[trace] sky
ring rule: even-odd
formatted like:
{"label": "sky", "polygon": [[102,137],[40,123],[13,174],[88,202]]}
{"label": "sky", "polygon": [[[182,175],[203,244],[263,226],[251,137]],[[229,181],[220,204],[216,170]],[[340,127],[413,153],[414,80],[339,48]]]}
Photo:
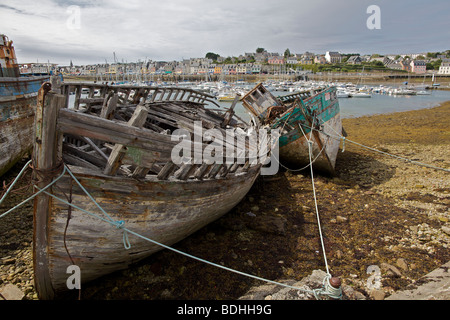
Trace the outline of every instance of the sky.
{"label": "sky", "polygon": [[[224,57],[235,56],[261,48],[282,54],[288,49],[293,53],[337,51],[343,53],[378,54],[389,54],[439,52],[450,49],[450,0],[444,0],[280,0],[274,1],[258,0],[124,0],[0,0],[0,34],[5,34],[13,41],[19,63],[46,62],[69,65],[72,60],[74,65],[114,62],[114,54],[118,62],[152,61],[169,61],[205,57],[206,53],[212,52]],[[371,5],[376,5],[380,11],[367,10]]]}

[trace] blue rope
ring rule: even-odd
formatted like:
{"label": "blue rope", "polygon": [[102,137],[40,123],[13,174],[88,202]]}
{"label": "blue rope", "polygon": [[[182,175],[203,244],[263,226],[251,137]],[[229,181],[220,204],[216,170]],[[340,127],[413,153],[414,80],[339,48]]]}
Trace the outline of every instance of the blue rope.
{"label": "blue rope", "polygon": [[128,233],[135,235],[137,237],[174,252],[204,263],[216,267],[248,277],[262,281],[271,283],[293,289],[312,294],[317,298],[321,295],[328,295],[329,290],[325,285],[321,288],[312,290],[308,290],[301,288],[281,283],[263,278],[226,267],[192,255],[184,252],[163,244],[126,228],[124,220],[115,221],[108,215],[81,184],[68,168],[65,166],[67,171],[76,182],[96,205],[109,219],[106,219],[96,214],[79,207],[45,191],[43,192],[60,201],[81,211],[111,224],[124,231],[123,238],[125,250],[131,248],[131,245],[128,238]]}
{"label": "blue rope", "polygon": [[[0,218],[11,212],[38,195],[43,193],[65,204],[88,214],[110,224],[123,231],[123,238],[124,248],[128,250],[131,246],[128,236],[128,233],[135,235],[137,237],[177,253],[212,266],[258,280],[309,293],[318,299],[323,295],[327,295],[334,298],[333,293],[326,284],[326,280],[331,277],[328,273],[324,281],[324,285],[318,289],[309,290],[270,280],[243,272],[220,265],[184,252],[158,242],[126,228],[123,220],[116,221],[111,218],[81,184],[66,165],[64,165],[63,172],[55,179],[45,187],[41,189],[35,185],[35,187],[39,191],[1,215]],[[95,204],[107,218],[97,215],[52,194],[46,190],[63,177],[66,172],[70,175],[83,191]],[[21,176],[31,161],[31,159],[24,167],[0,201],[0,204],[6,198],[13,186]]]}
{"label": "blue rope", "polygon": [[[63,173],[62,171],[61,175],[54,180],[44,188],[42,189],[36,188],[40,190],[40,191],[34,194],[12,208],[0,215],[0,219],[8,214],[34,198],[42,192],[46,192],[45,190],[49,188],[55,183],[65,174],[66,170],[66,166],[64,166]],[[16,177],[11,185],[3,196],[0,201],[0,205],[4,200],[9,194],[12,189],[12,188],[23,174],[31,162],[31,160],[29,160],[22,169],[17,177]]]}

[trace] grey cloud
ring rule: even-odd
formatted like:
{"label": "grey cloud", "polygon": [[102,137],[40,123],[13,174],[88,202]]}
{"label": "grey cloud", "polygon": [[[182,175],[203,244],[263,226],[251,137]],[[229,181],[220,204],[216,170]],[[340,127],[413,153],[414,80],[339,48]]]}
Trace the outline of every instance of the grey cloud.
{"label": "grey cloud", "polygon": [[[45,2],[64,13],[67,6],[78,5],[81,9],[81,29],[75,31],[64,29],[64,14],[57,16],[59,28],[46,32],[45,37],[35,31],[43,25],[37,16],[30,18],[36,26],[35,30],[21,30],[16,26],[4,26],[0,20],[0,29],[12,31],[9,36],[17,45],[21,44],[20,53],[29,56],[46,56],[59,61],[81,60],[101,63],[114,52],[127,61],[147,58],[155,60],[178,60],[189,57],[202,57],[210,50],[224,56],[237,55],[263,47],[269,51],[282,53],[287,48],[296,53],[307,51],[322,53],[329,50],[366,53],[392,53],[448,50],[449,30],[448,11],[444,10],[448,0],[435,0],[425,1],[349,0],[343,1],[317,0],[313,1],[281,0],[276,2],[231,0],[227,1],[185,0],[158,1],[118,0],[77,1],[67,0],[55,0]],[[372,3],[381,7],[381,30],[369,30],[366,26],[367,15],[366,10]],[[7,14],[19,18],[30,12],[22,2],[14,5],[0,5]],[[28,42],[18,41],[27,36]],[[49,12],[57,9],[47,8]]]}

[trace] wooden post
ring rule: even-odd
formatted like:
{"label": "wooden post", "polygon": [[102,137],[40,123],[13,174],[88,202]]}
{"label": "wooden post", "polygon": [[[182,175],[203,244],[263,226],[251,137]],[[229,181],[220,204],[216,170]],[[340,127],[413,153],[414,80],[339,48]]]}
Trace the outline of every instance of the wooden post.
{"label": "wooden post", "polygon": [[60,92],[61,94],[61,78],[58,76],[52,76],[50,77],[51,87],[52,91],[53,91],[59,94]]}
{"label": "wooden post", "polygon": [[82,90],[82,86],[81,85],[77,85],[75,88],[75,94],[74,109],[77,110],[79,109],[81,94]]}
{"label": "wooden post", "polygon": [[100,117],[108,119],[112,119],[114,117],[114,113],[117,106],[118,100],[119,102],[119,97],[117,93],[114,93],[110,92],[107,97],[104,101],[101,111]]}
{"label": "wooden post", "polygon": [[[123,150],[124,146],[121,144],[116,144],[113,149],[109,157],[108,162],[104,171],[105,174],[111,175],[115,175],[121,164],[124,155]],[[128,122],[128,126],[134,126],[140,128],[142,128],[147,118],[148,113],[148,109],[143,105],[138,105],[132,117]],[[139,175],[143,175],[141,167]]]}
{"label": "wooden post", "polygon": [[230,108],[226,111],[224,119],[221,125],[222,127],[223,128],[227,126],[231,120],[234,114],[234,109],[236,105],[240,98],[240,96],[241,95],[237,94],[234,99],[232,104]]}
{"label": "wooden post", "polygon": [[[38,100],[35,121],[35,137],[33,159],[33,163],[35,167],[34,180],[37,181],[36,186],[41,189],[47,186],[53,179],[53,175],[46,175],[44,171],[49,171],[54,170],[56,165],[61,161],[61,148],[59,144],[62,140],[58,137],[56,121],[59,109],[65,105],[66,96],[56,94],[55,92],[49,91],[52,86],[48,83],[44,83],[38,93]],[[40,299],[54,299],[54,290],[52,286],[49,270],[48,243],[49,233],[49,224],[51,212],[51,197],[41,192],[34,200],[34,223],[33,246],[34,278],[36,290]],[[52,192],[50,187],[47,191]]]}

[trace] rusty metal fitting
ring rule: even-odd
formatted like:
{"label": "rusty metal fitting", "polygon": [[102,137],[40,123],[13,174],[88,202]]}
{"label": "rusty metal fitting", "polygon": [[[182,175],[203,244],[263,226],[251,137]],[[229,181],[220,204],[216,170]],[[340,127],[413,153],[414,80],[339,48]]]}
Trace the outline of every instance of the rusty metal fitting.
{"label": "rusty metal fitting", "polygon": [[331,277],[329,281],[330,285],[334,288],[337,289],[341,287],[341,279],[338,277]]}

